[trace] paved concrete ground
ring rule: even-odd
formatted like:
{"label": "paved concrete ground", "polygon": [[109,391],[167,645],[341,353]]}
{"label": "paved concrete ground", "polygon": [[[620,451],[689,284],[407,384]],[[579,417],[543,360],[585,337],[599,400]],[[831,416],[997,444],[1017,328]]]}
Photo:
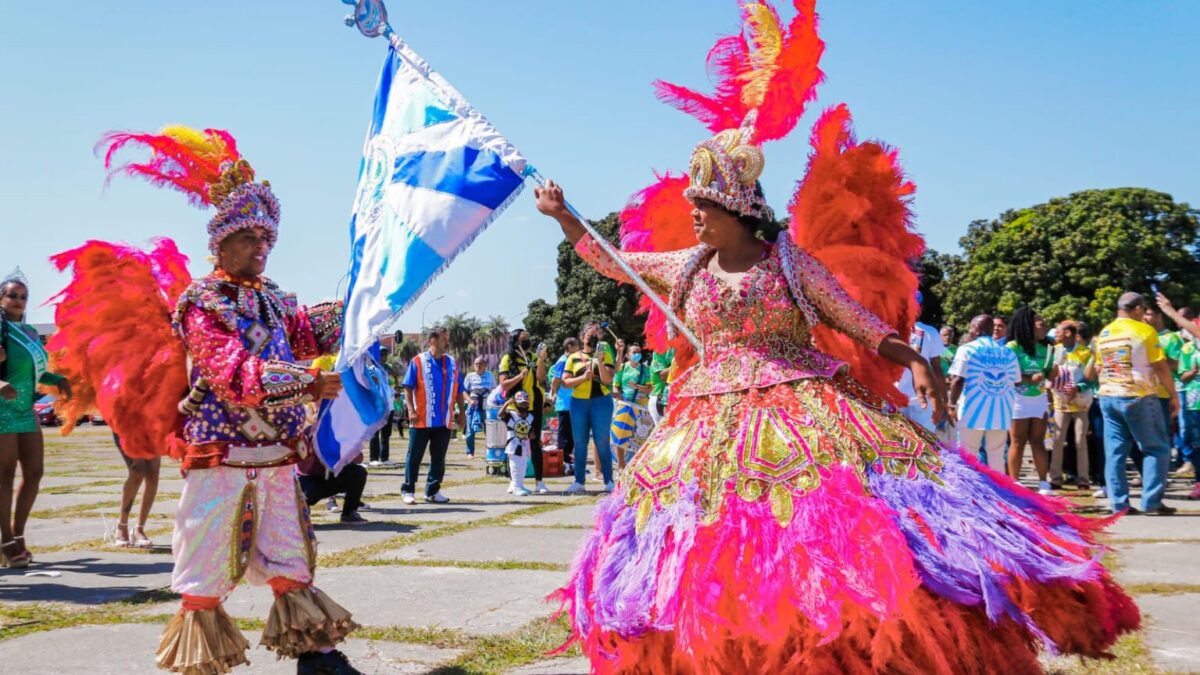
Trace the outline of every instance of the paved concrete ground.
{"label": "paved concrete ground", "polygon": [[[320,548],[319,585],[353,612],[365,628],[343,647],[358,667],[367,673],[453,673],[502,672],[537,675],[586,673],[589,665],[574,651],[558,658],[545,655],[566,635],[561,625],[546,622],[556,608],[542,599],[565,581],[567,565],[590,523],[596,496],[576,497],[562,494],[570,478],[550,479],[554,494],[517,499],[506,494],[504,480],[485,477],[481,462],[467,459],[457,442],[452,447],[445,492],[455,500],[450,505],[404,505],[399,498],[401,471],[395,468],[373,470],[366,497],[368,526],[344,526],[320,504],[313,509]],[[118,549],[105,542],[115,520],[123,469],[106,429],[82,428],[69,440],[47,433],[47,477],[26,535],[39,560],[28,572],[0,569],[0,671],[7,673],[152,673],[157,634],[178,603],[169,593],[171,520],[181,483],[173,469],[165,468],[160,500],[147,529],[157,545],[149,550]],[[1148,625],[1115,666],[1046,659],[1053,672],[1200,672],[1200,504],[1179,499],[1189,486],[1175,480],[1167,502],[1187,511],[1174,518],[1127,518],[1113,525],[1109,534],[1119,580],[1135,593]],[[228,600],[227,606],[253,644],[271,603],[270,590],[243,585]],[[294,667],[258,647],[250,653],[253,673],[290,673]],[[1073,495],[1083,513],[1099,510],[1093,500]],[[403,458],[404,441],[395,438],[393,457]]]}

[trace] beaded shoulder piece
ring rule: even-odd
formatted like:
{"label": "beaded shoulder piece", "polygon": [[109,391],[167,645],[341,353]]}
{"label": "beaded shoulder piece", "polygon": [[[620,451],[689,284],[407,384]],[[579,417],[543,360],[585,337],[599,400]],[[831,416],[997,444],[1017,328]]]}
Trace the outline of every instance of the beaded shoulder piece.
{"label": "beaded shoulder piece", "polygon": [[237,331],[237,316],[259,320],[271,328],[283,327],[285,318],[293,316],[297,313],[297,301],[293,294],[285,293],[272,281],[264,277],[256,284],[249,286],[226,280],[215,275],[210,275],[193,281],[178,300],[173,317],[174,325],[177,331],[181,331],[184,317],[189,307],[195,306],[218,317],[224,327],[232,331]]}

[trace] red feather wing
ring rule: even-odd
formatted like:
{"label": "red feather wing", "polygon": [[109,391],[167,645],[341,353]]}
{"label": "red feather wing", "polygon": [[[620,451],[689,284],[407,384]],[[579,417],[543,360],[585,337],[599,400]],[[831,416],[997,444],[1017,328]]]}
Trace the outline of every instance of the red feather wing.
{"label": "red feather wing", "polygon": [[[814,255],[834,273],[850,295],[906,336],[920,312],[914,297],[919,283],[909,264],[924,251],[924,239],[911,229],[910,200],[916,186],[906,179],[898,163],[896,151],[876,142],[857,142],[853,136],[849,111],[844,104],[826,111],[814,126],[809,167],[789,206],[792,222],[791,232],[797,245]],[[818,347],[850,363],[853,375],[875,393],[901,405],[906,404],[894,386],[901,373],[900,367],[823,326],[815,332]]]}
{"label": "red feather wing", "polygon": [[72,267],[72,277],[66,288],[51,301],[56,304],[55,320],[59,330],[49,342],[55,370],[70,380],[74,397],[62,407],[67,422],[62,433],[70,433],[75,419],[91,410],[99,410],[120,439],[124,453],[133,458],[148,459],[165,455],[179,456],[182,449],[178,403],[188,392],[185,348],[170,324],[173,306],[190,281],[185,258],[170,239],[162,239],[148,252],[136,248],[92,240],[81,247],[52,256],[51,260],[61,271]]}

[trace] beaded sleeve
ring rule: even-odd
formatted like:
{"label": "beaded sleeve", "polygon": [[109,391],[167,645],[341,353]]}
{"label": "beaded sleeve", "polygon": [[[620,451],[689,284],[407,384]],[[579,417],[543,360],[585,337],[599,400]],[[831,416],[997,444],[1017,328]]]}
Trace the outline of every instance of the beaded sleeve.
{"label": "beaded sleeve", "polygon": [[320,303],[306,309],[298,309],[288,320],[288,334],[293,353],[297,359],[310,360],[322,355],[336,352],[339,348],[342,334],[342,301]]}
{"label": "beaded sleeve", "polygon": [[[680,251],[661,253],[635,252],[620,252],[621,258],[657,292],[667,296],[679,277],[692,249]],[[586,235],[574,246],[577,252],[586,263],[602,275],[623,283],[633,283],[629,278],[590,235]]]}
{"label": "beaded sleeve", "polygon": [[815,257],[790,243],[796,275],[800,283],[803,297],[813,306],[820,317],[832,327],[872,350],[876,350],[885,337],[897,333],[894,329],[849,295],[830,271]]}
{"label": "beaded sleeve", "polygon": [[185,344],[193,365],[208,384],[219,399],[228,404],[246,407],[276,407],[299,404],[312,400],[316,390],[316,369],[306,369],[291,363],[258,358],[249,352],[235,332],[231,331],[218,316],[192,305],[184,312],[182,328]]}

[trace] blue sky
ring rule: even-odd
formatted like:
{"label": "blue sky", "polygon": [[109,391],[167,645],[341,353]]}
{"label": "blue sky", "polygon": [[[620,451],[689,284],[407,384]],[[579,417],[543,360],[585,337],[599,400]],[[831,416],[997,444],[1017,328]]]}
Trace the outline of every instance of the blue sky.
{"label": "blue sky", "polygon": [[[282,203],[284,224],[267,273],[308,303],[338,295],[348,249],[347,222],[361,144],[385,46],[339,24],[347,8],[335,0],[141,0],[125,2],[4,2],[0,8],[0,222],[0,275],[19,264],[32,280],[33,304],[42,302],[65,283],[45,259],[91,238],[139,243],[155,235],[172,236],[191,257],[193,274],[205,273],[205,214],[190,207],[181,195],[121,178],[103,191],[103,170],[90,148],[109,129],[155,129],[168,122],[230,129],[262,178],[270,179]],[[826,81],[793,138],[767,146],[765,189],[777,210],[786,204],[805,164],[807,131],[821,108],[844,101],[850,106],[860,136],[880,138],[899,148],[902,162],[917,185],[917,225],[935,249],[954,250],[969,221],[1087,188],[1143,185],[1199,205],[1200,2],[998,2],[853,0],[820,4]],[[399,33],[488,117],[542,172],[560,181],[579,210],[596,219],[618,208],[658,170],[685,168],[692,145],[706,135],[698,122],[655,101],[649,83],[658,78],[704,87],[703,57],[715,38],[738,27],[734,0],[690,0],[530,3],[471,0],[415,3],[392,0],[389,10]],[[458,311],[519,319],[530,299],[553,299],[557,226],[535,214],[530,191],[486,232],[427,293],[430,317]],[[399,325],[417,329],[424,300]],[[30,318],[48,322],[52,310],[38,307]]]}

